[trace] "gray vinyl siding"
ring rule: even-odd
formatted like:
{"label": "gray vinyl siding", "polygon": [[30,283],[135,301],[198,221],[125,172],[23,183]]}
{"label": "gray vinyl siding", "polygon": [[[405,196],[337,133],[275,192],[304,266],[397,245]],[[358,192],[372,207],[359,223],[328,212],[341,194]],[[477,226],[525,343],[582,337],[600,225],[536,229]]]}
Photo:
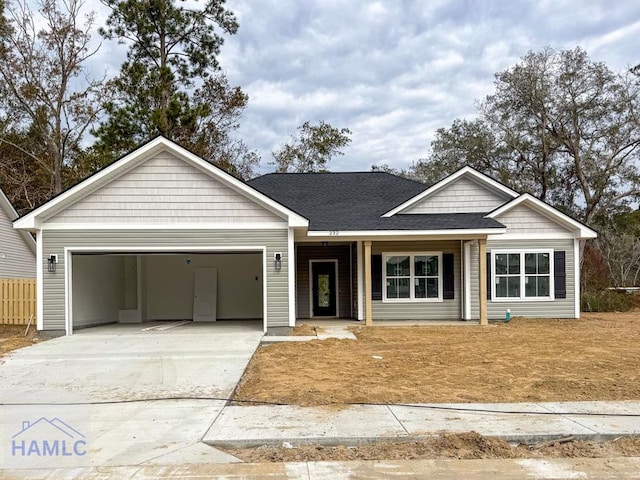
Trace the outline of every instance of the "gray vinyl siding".
{"label": "gray vinyl siding", "polygon": [[508,234],[519,233],[533,233],[537,234],[552,233],[566,233],[567,229],[544,215],[524,205],[518,205],[499,216],[495,219],[506,226]]}
{"label": "gray vinyl siding", "polygon": [[35,247],[32,250],[27,244],[21,233],[17,230],[13,229],[12,221],[15,218],[10,218],[3,208],[0,208],[0,278],[36,278],[36,270]]}
{"label": "gray vinyl siding", "polygon": [[[487,313],[489,319],[504,319],[507,307],[511,310],[511,316],[520,316],[548,318],[575,318],[575,282],[574,267],[575,263],[573,238],[552,240],[488,240],[487,245],[488,254],[493,249],[512,249],[521,250],[547,248],[565,252],[566,290],[566,298],[549,301],[527,301],[515,300],[508,302],[493,302],[487,299]],[[477,319],[479,315],[478,311],[479,296],[478,273],[479,269],[478,260],[478,246],[475,241],[471,246],[471,307],[472,319]],[[487,279],[481,279],[484,283]]]}
{"label": "gray vinyl siding", "polygon": [[[372,255],[394,252],[438,252],[454,254],[454,273],[455,277],[454,299],[437,302],[410,302],[404,303],[396,302],[372,301],[372,308],[373,320],[460,320],[462,316],[461,304],[462,300],[461,285],[461,243],[457,241],[431,241],[418,242],[413,241],[409,242],[373,242],[372,247]],[[382,288],[386,288],[383,283]]]}
{"label": "gray vinyl siding", "polygon": [[309,288],[310,275],[309,260],[338,260],[338,278],[339,318],[351,318],[350,265],[350,249],[349,245],[340,245],[323,247],[319,245],[315,246],[299,245],[296,252],[296,281],[297,303],[297,317],[306,319],[310,317],[310,301],[311,303]]}
{"label": "gray vinyl siding", "polygon": [[[66,268],[64,254],[64,247],[124,247],[139,248],[141,252],[150,247],[165,248],[170,252],[172,248],[205,247],[227,247],[231,250],[241,246],[266,246],[267,266],[267,325],[271,327],[288,325],[288,274],[287,229],[253,230],[225,230],[213,231],[191,230],[160,230],[128,231],[111,230],[107,231],[71,231],[46,230],[42,232],[44,257],[54,253],[58,255],[57,273],[48,273],[45,258],[40,260],[44,262],[43,295],[43,321],[45,330],[65,330],[65,282]],[[281,271],[276,271],[272,260],[275,252],[282,252]]]}
{"label": "gray vinyl siding", "polygon": [[428,196],[402,213],[411,214],[489,212],[508,201],[511,198],[503,193],[499,193],[475,182],[469,178],[462,176],[457,180]]}
{"label": "gray vinyl siding", "polygon": [[54,223],[147,224],[186,223],[197,223],[284,222],[280,217],[218,180],[167,152],[162,152],[96,190],[46,221],[50,224]]}

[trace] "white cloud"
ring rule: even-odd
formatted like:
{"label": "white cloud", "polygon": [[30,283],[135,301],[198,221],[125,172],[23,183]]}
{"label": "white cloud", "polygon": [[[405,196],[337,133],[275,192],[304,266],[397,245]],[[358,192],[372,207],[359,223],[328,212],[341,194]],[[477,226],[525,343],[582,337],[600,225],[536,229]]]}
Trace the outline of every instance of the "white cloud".
{"label": "white cloud", "polygon": [[[228,0],[227,5],[237,16],[240,26],[238,34],[227,38],[219,62],[233,84],[241,86],[251,98],[239,131],[246,143],[260,152],[263,158],[263,171],[270,170],[271,153],[303,122],[324,120],[339,128],[348,127],[353,133],[351,146],[331,166],[337,170],[368,170],[372,164],[386,163],[399,167],[405,167],[425,155],[436,128],[449,126],[455,118],[475,116],[474,102],[491,93],[495,73],[511,66],[524,54],[550,46],[559,49],[583,46],[595,60],[603,61],[616,71],[640,62],[637,40],[640,29],[640,2],[613,2],[605,0],[539,0],[535,2],[515,2],[511,0],[431,0],[427,2],[400,2],[393,0],[304,0]],[[113,42],[104,42],[93,69],[115,71],[124,57],[124,50]]]}

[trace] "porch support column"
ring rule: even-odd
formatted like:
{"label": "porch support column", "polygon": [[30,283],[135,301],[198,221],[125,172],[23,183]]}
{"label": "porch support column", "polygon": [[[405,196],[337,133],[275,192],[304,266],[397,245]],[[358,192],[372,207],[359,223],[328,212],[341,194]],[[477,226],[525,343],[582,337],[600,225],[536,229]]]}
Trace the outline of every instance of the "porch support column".
{"label": "porch support column", "polygon": [[479,267],[479,315],[480,325],[488,325],[487,310],[487,291],[486,274],[487,270],[486,261],[486,239],[478,239]]}
{"label": "porch support column", "polygon": [[364,301],[365,303],[365,325],[370,326],[372,325],[372,290],[371,267],[371,251],[372,241],[364,241],[364,269],[365,291]]}
{"label": "porch support column", "polygon": [[357,320],[364,320],[364,271],[363,258],[364,260],[363,251],[363,241],[357,241],[356,257],[357,281]]}

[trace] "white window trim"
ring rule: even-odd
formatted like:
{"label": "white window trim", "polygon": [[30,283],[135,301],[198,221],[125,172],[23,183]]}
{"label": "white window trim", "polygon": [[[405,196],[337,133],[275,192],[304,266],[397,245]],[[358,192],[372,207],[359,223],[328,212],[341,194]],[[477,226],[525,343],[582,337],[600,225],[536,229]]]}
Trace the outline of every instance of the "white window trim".
{"label": "white window trim", "polygon": [[[491,251],[491,301],[500,303],[517,302],[549,302],[555,300],[554,293],[555,289],[554,280],[554,249],[495,249]],[[531,253],[549,253],[549,296],[545,297],[525,297],[525,279],[526,275],[524,272],[524,255]],[[496,265],[495,258],[496,254],[519,254],[521,267],[520,278],[520,297],[496,297]]]}
{"label": "white window trim", "polygon": [[[443,273],[442,252],[382,252],[382,277],[383,303],[430,303],[443,301]],[[411,257],[410,266],[410,298],[387,298],[387,285],[386,262],[388,256],[402,256],[405,255]],[[438,256],[438,298],[414,298],[415,294],[415,271],[414,256]]]}

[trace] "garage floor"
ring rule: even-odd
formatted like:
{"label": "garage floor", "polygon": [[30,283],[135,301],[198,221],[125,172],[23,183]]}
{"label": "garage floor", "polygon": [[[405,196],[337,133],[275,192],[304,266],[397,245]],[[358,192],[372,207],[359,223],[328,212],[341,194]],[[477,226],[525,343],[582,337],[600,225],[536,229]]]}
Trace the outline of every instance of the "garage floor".
{"label": "garage floor", "polygon": [[62,337],[16,351],[0,360],[0,441],[2,448],[0,464],[29,461],[30,465],[13,463],[14,467],[35,467],[34,462],[43,460],[51,466],[52,458],[9,459],[7,447],[9,438],[19,432],[24,421],[59,418],[87,437],[89,452],[85,457],[55,458],[65,466],[82,465],[171,464],[177,456],[188,463],[229,461],[227,456],[199,442],[234,389],[263,334],[259,326],[250,321],[231,321],[212,324],[189,324],[163,331],[143,331],[144,325],[113,325],[80,330],[72,336]]}

